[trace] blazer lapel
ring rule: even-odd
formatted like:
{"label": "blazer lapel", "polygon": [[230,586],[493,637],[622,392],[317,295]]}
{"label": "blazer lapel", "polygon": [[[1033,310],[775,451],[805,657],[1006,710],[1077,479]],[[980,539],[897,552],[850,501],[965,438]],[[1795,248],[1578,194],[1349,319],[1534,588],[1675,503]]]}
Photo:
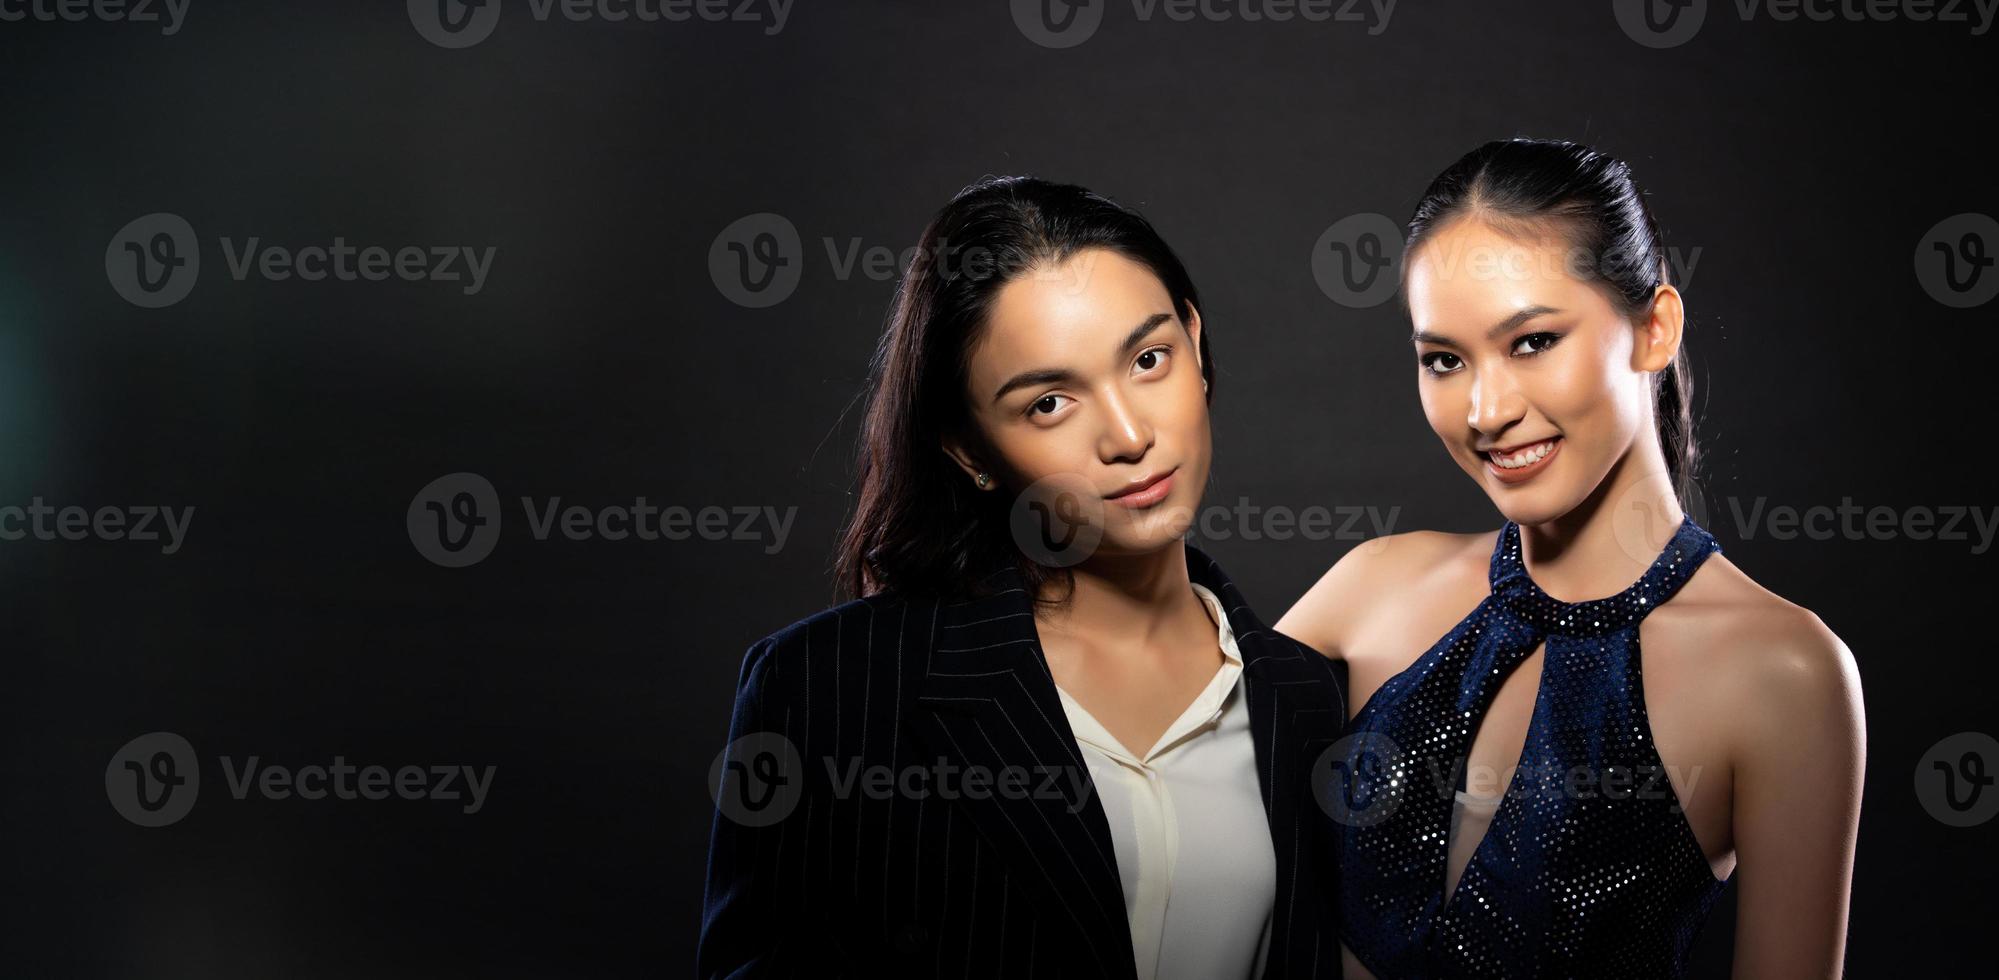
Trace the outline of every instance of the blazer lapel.
{"label": "blazer lapel", "polygon": [[[940,606],[913,732],[933,758],[983,774],[990,792],[960,793],[955,801],[1052,909],[1060,909],[1075,923],[1104,976],[1135,977],[1129,928],[1109,825],[1041,651],[1029,595],[1017,572],[1006,568],[988,577],[985,598]],[[1268,978],[1337,971],[1337,951],[1318,951],[1310,937],[1330,934],[1332,909],[1316,897],[1331,884],[1317,820],[1312,781],[1318,757],[1338,739],[1345,716],[1342,690],[1325,659],[1261,623],[1213,558],[1186,544],[1190,577],[1215,592],[1231,622],[1242,657],[1258,777],[1279,873]],[[1014,792],[999,788],[1008,773],[1019,773]]]}
{"label": "blazer lapel", "polygon": [[1135,977],[1129,925],[1108,822],[1058,696],[1036,633],[1031,599],[1018,573],[1006,568],[985,580],[992,593],[983,598],[940,606],[930,661],[912,730],[933,756],[982,781],[984,790],[957,792],[952,805],[961,806],[986,838],[1031,885],[1039,887],[1047,909],[1059,910],[1074,922],[1104,976]]}
{"label": "blazer lapel", "polygon": [[1314,789],[1320,778],[1321,756],[1337,741],[1345,720],[1344,692],[1326,659],[1261,622],[1213,558],[1188,545],[1189,576],[1218,595],[1234,631],[1242,659],[1258,776],[1277,865],[1279,886],[1274,910],[1268,977],[1313,976],[1338,969],[1338,951],[1318,949],[1315,937],[1331,934],[1333,909],[1318,898],[1332,889],[1330,853],[1322,846],[1323,828]]}

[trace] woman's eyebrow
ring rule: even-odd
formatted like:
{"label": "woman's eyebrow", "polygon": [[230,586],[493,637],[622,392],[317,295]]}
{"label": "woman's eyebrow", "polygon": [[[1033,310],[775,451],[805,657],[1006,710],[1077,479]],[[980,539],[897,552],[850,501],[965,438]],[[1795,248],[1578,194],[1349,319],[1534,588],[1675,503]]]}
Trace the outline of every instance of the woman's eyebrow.
{"label": "woman's eyebrow", "polygon": [[[1072,383],[1079,379],[1074,373],[1065,369],[1038,369],[1018,373],[999,387],[992,400],[996,403],[1010,392],[1019,388],[1052,383]],[[1117,348],[1120,355],[1128,353],[1160,326],[1175,319],[1172,313],[1155,313],[1130,331]]]}
{"label": "woman's eyebrow", "polygon": [[[1524,324],[1539,317],[1563,312],[1561,309],[1538,305],[1523,308],[1488,329],[1486,336],[1488,340],[1496,339]],[[1443,346],[1458,347],[1457,343],[1449,338],[1425,331],[1417,331],[1412,334],[1412,342],[1433,344]]]}
{"label": "woman's eyebrow", "polygon": [[1122,342],[1118,349],[1120,355],[1130,353],[1144,338],[1163,324],[1175,318],[1169,313],[1155,313],[1133,329]]}

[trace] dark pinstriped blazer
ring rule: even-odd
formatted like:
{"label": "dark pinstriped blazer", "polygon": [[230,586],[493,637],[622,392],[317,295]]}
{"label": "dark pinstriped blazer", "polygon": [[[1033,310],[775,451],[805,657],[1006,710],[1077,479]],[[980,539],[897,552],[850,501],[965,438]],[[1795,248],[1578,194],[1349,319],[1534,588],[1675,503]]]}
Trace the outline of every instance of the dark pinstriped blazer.
{"label": "dark pinstriped blazer", "polygon": [[[719,807],[711,840],[697,972],[704,978],[761,976],[1134,977],[1134,957],[1110,831],[1038,642],[1029,596],[1010,567],[986,578],[994,593],[968,602],[942,603],[878,595],[826,610],[755,643],[745,657],[731,727],[732,757],[753,732],[778,732],[798,752],[760,792],[782,784],[790,793],[783,819],[739,821]],[[1214,591],[1227,612],[1241,652],[1259,777],[1276,858],[1277,884],[1266,978],[1339,976],[1328,821],[1312,797],[1313,761],[1339,737],[1345,715],[1343,686],[1325,657],[1262,624],[1212,558],[1188,544],[1189,577]],[[730,757],[719,793],[736,792],[735,774],[773,771]]]}

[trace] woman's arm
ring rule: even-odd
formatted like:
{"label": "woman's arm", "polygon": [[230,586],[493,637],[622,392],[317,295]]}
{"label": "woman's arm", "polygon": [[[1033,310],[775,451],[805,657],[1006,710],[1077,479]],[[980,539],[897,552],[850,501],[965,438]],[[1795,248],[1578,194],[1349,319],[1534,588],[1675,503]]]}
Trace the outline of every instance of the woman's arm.
{"label": "woman's arm", "polygon": [[[785,839],[794,822],[803,820],[803,812],[794,812],[772,824],[758,827],[732,817],[730,809],[718,806],[711,831],[702,924],[697,951],[697,975],[704,979],[807,975],[810,971],[798,937],[811,931],[804,900],[801,874],[779,860],[804,851],[794,839],[787,853]],[[753,645],[745,655],[729,735],[731,746],[752,733],[774,733],[792,739],[795,719],[779,673],[778,639],[772,636]],[[721,793],[745,791],[735,784],[757,771],[757,759],[730,759],[737,766],[725,769]],[[803,773],[790,773],[789,779],[802,779]]]}
{"label": "woman's arm", "polygon": [[1362,615],[1385,595],[1393,595],[1411,580],[1410,576],[1432,568],[1456,547],[1458,536],[1436,532],[1418,531],[1372,538],[1350,549],[1274,624],[1276,629],[1334,660],[1347,660],[1349,643]]}
{"label": "woman's arm", "polygon": [[1841,975],[1865,756],[1865,726],[1859,676],[1850,650],[1810,612],[1789,606],[1767,630],[1757,629],[1740,659],[1749,678],[1739,689],[1747,699],[1738,712],[1732,820],[1737,859],[1738,904],[1733,975],[1742,978],[1835,978]]}
{"label": "woman's arm", "polygon": [[1345,660],[1342,640],[1348,633],[1364,590],[1379,577],[1368,569],[1372,558],[1381,554],[1398,535],[1364,542],[1350,549],[1274,624],[1276,630],[1310,647],[1331,660]]}

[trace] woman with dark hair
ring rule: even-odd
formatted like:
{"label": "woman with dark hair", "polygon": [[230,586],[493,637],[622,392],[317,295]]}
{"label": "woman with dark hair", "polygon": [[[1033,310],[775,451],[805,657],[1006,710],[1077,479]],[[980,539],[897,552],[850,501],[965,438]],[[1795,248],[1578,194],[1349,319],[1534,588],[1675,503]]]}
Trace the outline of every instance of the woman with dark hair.
{"label": "woman with dark hair", "polygon": [[1852,654],[1814,615],[1753,583],[1683,509],[1695,459],[1681,304],[1656,223],[1624,163],[1575,143],[1515,139],[1483,145],[1434,180],[1410,221],[1403,273],[1421,404],[1443,446],[1506,518],[1497,533],[1403,533],[1346,554],[1277,626],[1347,666],[1358,702],[1334,785],[1343,956],[1352,977],[1649,977],[1681,974],[1692,939],[1734,870],[1740,868],[1734,975],[1759,979],[1839,975],[1865,753],[1860,688]]}
{"label": "woman with dark hair", "polygon": [[1328,828],[1308,783],[1313,761],[1335,741],[1345,705],[1330,662],[1261,624],[1215,562],[1184,541],[1209,472],[1212,359],[1193,284],[1178,259],[1142,216],[1079,187],[1008,177],[965,189],[925,229],[882,336],[861,438],[858,504],[839,546],[839,578],[857,596],[753,644],[742,667],[729,747],[721,759],[698,968],[701,975],[1221,978],[1336,976]]}

